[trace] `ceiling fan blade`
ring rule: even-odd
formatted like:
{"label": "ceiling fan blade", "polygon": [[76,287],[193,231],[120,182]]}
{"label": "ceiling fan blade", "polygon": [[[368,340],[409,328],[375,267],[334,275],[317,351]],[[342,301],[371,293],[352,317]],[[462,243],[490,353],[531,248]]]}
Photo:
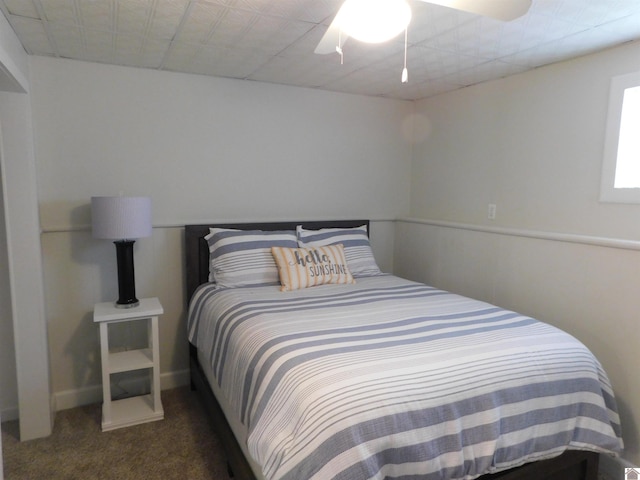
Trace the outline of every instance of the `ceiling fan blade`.
{"label": "ceiling fan blade", "polygon": [[509,21],[517,18],[527,13],[531,5],[532,0],[418,0],[428,3],[435,4],[492,18],[504,21]]}
{"label": "ceiling fan blade", "polygon": [[344,32],[341,32],[341,27],[339,22],[340,14],[344,5],[343,5],[334,18],[332,22],[329,26],[326,32],[313,52],[319,54],[327,54],[336,52],[336,47],[340,47],[344,44],[348,37]]}

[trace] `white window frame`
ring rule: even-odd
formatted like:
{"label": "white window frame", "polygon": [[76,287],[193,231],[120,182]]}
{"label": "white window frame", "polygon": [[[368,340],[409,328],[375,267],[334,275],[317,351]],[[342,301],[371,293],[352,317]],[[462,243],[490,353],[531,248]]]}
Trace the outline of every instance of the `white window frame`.
{"label": "white window frame", "polygon": [[640,204],[640,188],[614,188],[622,108],[625,90],[631,88],[640,86],[640,71],[612,78],[610,87],[609,104],[605,137],[605,143],[601,181],[600,202]]}

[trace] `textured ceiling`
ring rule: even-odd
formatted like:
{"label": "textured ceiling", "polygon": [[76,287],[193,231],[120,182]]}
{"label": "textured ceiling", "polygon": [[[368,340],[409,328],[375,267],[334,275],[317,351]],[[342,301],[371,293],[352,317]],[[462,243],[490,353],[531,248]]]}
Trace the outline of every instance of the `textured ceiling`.
{"label": "textured ceiling", "polygon": [[344,65],[337,54],[317,55],[313,51],[343,0],[0,0],[0,6],[28,54],[251,80],[402,99],[418,99],[600,50],[632,40],[640,39],[640,0],[535,0],[527,15],[507,23],[413,0],[408,0],[414,13],[408,35],[409,43],[408,56],[409,82],[403,85],[400,80],[403,63],[403,35],[383,45],[366,45],[350,39],[344,47]]}

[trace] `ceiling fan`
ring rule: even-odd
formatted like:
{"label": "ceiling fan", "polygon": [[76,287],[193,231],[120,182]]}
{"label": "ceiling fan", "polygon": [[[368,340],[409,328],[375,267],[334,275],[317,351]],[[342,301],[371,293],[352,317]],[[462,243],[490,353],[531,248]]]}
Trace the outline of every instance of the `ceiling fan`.
{"label": "ceiling fan", "polygon": [[[368,43],[380,43],[391,39],[406,30],[411,18],[411,10],[406,0],[345,0],[314,52],[318,54],[327,54],[335,52],[342,54],[341,47],[349,36]],[[531,6],[531,0],[414,0],[443,6],[504,21],[509,21],[524,15]]]}

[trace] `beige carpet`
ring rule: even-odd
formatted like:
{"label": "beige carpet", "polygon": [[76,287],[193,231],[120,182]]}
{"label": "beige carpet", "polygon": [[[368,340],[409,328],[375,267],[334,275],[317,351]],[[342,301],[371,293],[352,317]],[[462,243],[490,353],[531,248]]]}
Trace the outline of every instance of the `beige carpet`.
{"label": "beige carpet", "polygon": [[2,440],[5,480],[89,480],[94,479],[107,480],[152,479],[228,480],[226,464],[218,439],[213,432],[198,397],[186,387],[162,392],[162,397],[165,419],[103,433],[100,428],[101,408],[99,404],[57,412],[53,435],[47,438],[22,442],[18,441],[18,421],[2,423]]}

